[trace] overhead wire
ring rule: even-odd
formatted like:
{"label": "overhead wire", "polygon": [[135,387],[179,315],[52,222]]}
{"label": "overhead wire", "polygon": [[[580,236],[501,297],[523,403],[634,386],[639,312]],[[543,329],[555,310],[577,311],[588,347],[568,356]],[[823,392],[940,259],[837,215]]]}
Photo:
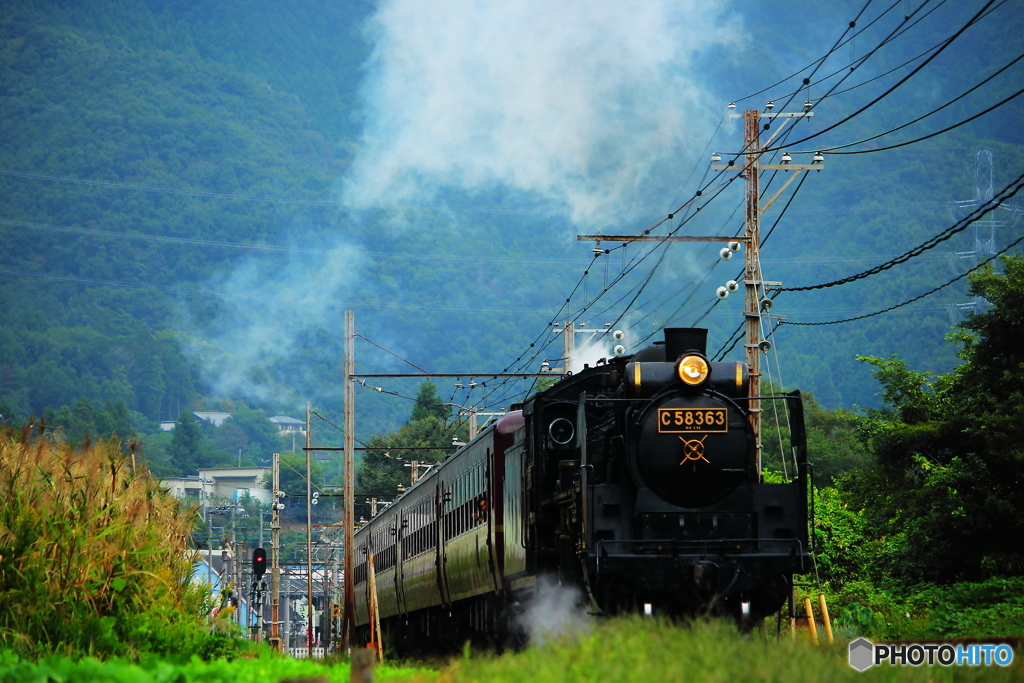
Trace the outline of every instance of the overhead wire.
{"label": "overhead wire", "polygon": [[[850,91],[884,76],[924,56],[940,46],[941,42],[936,45],[894,69],[842,91],[835,92],[835,88],[848,78],[873,52],[855,59],[813,83],[805,83],[795,91],[775,98],[792,97],[798,94],[801,90],[808,89],[823,84],[841,73],[847,72],[845,77],[831,87],[827,94],[817,98],[819,103],[824,100]],[[876,50],[896,40],[945,4],[947,0],[941,0],[924,14],[908,24],[910,17],[931,1],[927,0],[914,13],[905,16],[904,21],[877,46]]]}
{"label": "overhead wire", "polygon": [[[800,144],[816,138],[846,123],[873,106],[893,92],[913,77],[940,55],[969,28],[974,25],[996,0],[988,0],[984,7],[939,46],[936,51],[904,77],[892,86],[866,104],[837,122],[811,135],[791,143],[790,146]],[[870,58],[881,44],[864,56],[860,63]],[[760,150],[764,153],[775,148]],[[739,156],[740,152],[734,155]]]}
{"label": "overhead wire", "polygon": [[[961,94],[938,107],[906,123],[879,134],[853,142],[835,146],[822,148],[816,151],[823,153],[832,153],[837,150],[868,142],[895,132],[914,124],[950,106],[985,85],[1024,58],[1024,53],[1022,53],[985,79]],[[997,107],[1021,93],[1019,92],[1001,103]]]}
{"label": "overhead wire", "polygon": [[[741,102],[766,92],[798,76],[805,71],[813,67],[816,68],[825,62],[824,61],[840,47],[847,43],[843,39],[853,26],[848,27],[824,56],[818,58],[808,65],[779,81],[758,91],[746,96],[733,100],[733,102]],[[872,2],[872,0],[868,0],[851,23],[855,24],[856,22]],[[884,12],[882,16],[894,7],[896,7],[903,0],[896,0],[890,8]],[[862,31],[867,29],[870,24],[862,29]],[[860,33],[861,32],[857,32],[854,37]]]}
{"label": "overhead wire", "polygon": [[779,325],[806,326],[823,326],[848,323],[884,314],[903,307],[920,300],[949,286],[966,277],[997,258],[1024,241],[1024,236],[1007,245],[1000,252],[981,262],[964,273],[920,295],[896,305],[867,314],[846,319],[823,322],[804,322],[780,321]]}
{"label": "overhead wire", "polygon": [[[918,143],[948,132],[973,121],[987,114],[1004,105],[1024,93],[1024,88],[1016,92],[993,105],[965,119],[933,133],[900,143],[887,146],[863,150],[833,151],[822,151],[823,154],[838,155],[849,155],[873,153],[895,149]],[[847,147],[858,142],[836,148]]]}
{"label": "overhead wire", "polygon": [[1021,174],[991,199],[982,204],[968,215],[958,221],[948,228],[937,234],[903,254],[884,263],[862,272],[842,279],[816,285],[780,288],[779,291],[788,292],[808,291],[822,289],[846,284],[875,275],[903,263],[949,239],[965,229],[1005,201],[1015,196],[1024,186],[1024,174]]}

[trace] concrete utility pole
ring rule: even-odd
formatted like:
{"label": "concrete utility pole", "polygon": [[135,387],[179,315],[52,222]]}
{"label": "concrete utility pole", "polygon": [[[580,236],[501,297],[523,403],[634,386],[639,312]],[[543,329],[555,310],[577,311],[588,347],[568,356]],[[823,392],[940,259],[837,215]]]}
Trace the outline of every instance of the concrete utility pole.
{"label": "concrete utility pole", "polygon": [[353,585],[354,577],[354,550],[353,546],[354,516],[354,343],[355,336],[354,325],[354,311],[348,310],[345,314],[344,349],[344,473],[343,487],[344,505],[342,525],[344,530],[344,558],[343,562],[344,600],[342,646],[346,651],[350,648],[354,634],[355,618],[354,593]]}
{"label": "concrete utility pole", "polygon": [[281,650],[279,607],[280,597],[280,581],[281,577],[280,568],[280,508],[281,504],[279,495],[280,487],[280,453],[274,453],[272,459],[272,507],[271,530],[271,626],[269,643],[273,649]]}

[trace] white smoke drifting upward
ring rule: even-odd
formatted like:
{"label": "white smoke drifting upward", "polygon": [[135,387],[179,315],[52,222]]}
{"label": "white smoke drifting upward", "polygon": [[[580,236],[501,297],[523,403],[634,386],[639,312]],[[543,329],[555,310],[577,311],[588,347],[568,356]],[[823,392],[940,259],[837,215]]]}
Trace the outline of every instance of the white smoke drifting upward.
{"label": "white smoke drifting upward", "polygon": [[643,2],[588,0],[481,2],[474,0],[383,0],[367,29],[374,46],[363,91],[365,122],[363,147],[345,184],[346,202],[366,206],[428,198],[443,187],[472,190],[506,186],[530,192],[564,205],[574,223],[598,226],[620,221],[645,201],[657,196],[659,213],[667,190],[681,182],[681,151],[697,152],[708,139],[710,121],[720,115],[721,105],[704,95],[696,59],[714,49],[727,59],[739,41],[738,23],[726,16],[726,4],[695,0],[647,0]]}
{"label": "white smoke drifting upward", "polygon": [[[635,336],[627,327],[617,328],[623,332],[623,338],[619,340],[615,339],[610,329],[607,333],[596,334],[576,346],[568,361],[569,370],[575,374],[581,372],[586,364],[594,368],[600,359],[611,359],[615,357],[614,349],[618,345],[623,345],[626,354],[636,351],[632,348],[636,342]],[[578,327],[584,327],[587,325],[581,322]]]}
{"label": "white smoke drifting upward", "polygon": [[537,646],[560,637],[588,633],[592,625],[592,621],[584,606],[582,593],[575,587],[560,586],[555,578],[542,576],[537,581],[536,592],[519,618],[518,625],[528,635],[530,644]]}
{"label": "white smoke drifting upward", "polygon": [[[213,396],[229,396],[265,404],[293,400],[297,403],[302,393],[310,391],[299,376],[277,377],[272,367],[283,359],[294,357],[302,350],[301,341],[305,335],[327,328],[336,330],[341,310],[368,259],[346,244],[339,243],[314,255],[291,253],[284,259],[254,257],[247,259],[230,273],[220,275],[207,285],[220,295],[222,308],[218,316],[204,326],[187,321],[192,333],[183,350],[200,368],[204,382]],[[293,391],[297,396],[284,395]]]}

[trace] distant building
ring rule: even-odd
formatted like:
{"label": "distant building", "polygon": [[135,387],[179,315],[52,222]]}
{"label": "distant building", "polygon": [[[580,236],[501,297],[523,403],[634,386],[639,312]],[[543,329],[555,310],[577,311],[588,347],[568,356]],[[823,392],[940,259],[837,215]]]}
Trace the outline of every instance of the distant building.
{"label": "distant building", "polygon": [[[305,421],[285,416],[274,416],[267,419],[275,425],[282,436],[293,435],[305,436]],[[222,426],[233,414],[225,412],[196,411],[192,414],[199,420],[207,420],[217,427]],[[164,431],[173,431],[176,421],[161,421],[160,428]]]}
{"label": "distant building", "polygon": [[199,412],[193,412],[193,414],[197,419],[210,421],[214,426],[219,427],[223,425],[225,421],[231,417],[231,413],[223,412]]}
{"label": "distant building", "polygon": [[275,424],[282,435],[286,435],[295,433],[305,435],[305,422],[297,419],[285,416],[274,416],[267,419],[272,423]]}
{"label": "distant building", "polygon": [[240,468],[212,468],[200,469],[198,476],[174,477],[165,478],[160,484],[170,495],[183,500],[192,500],[202,504],[215,501],[228,501],[236,503],[246,494],[269,506],[271,499],[271,491],[264,486],[265,475],[270,472],[270,468],[258,467],[242,467]]}

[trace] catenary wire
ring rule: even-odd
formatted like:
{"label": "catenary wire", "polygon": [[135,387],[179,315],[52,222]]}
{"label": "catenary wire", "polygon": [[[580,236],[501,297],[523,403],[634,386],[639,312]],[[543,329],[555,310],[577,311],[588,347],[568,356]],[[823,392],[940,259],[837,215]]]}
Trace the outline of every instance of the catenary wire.
{"label": "catenary wire", "polygon": [[894,266],[903,263],[948,239],[965,229],[1005,201],[1016,195],[1024,185],[1024,174],[1021,174],[998,194],[977,208],[970,214],[956,222],[950,227],[903,254],[880,265],[857,274],[838,280],[811,286],[779,288],[779,291],[793,292],[817,290],[847,284],[877,274]]}
{"label": "catenary wire", "polygon": [[[789,145],[798,145],[818,137],[846,123],[876,104],[912,78],[953,43],[969,28],[975,23],[996,0],[988,0],[984,7],[939,46],[936,51],[915,68],[911,72],[881,94],[849,115],[838,121],[811,135],[791,143]],[[774,148],[760,150],[763,153],[776,150]],[[874,50],[866,55],[863,59],[868,59],[874,52]],[[736,153],[736,157],[742,153]]]}
{"label": "catenary wire", "polygon": [[995,254],[959,276],[920,295],[896,305],[868,314],[846,319],[833,321],[808,323],[804,322],[780,321],[778,325],[807,326],[822,326],[847,323],[864,319],[884,314],[918,301],[951,285],[999,257],[1023,241],[1024,236],[1009,244],[999,253]]}

